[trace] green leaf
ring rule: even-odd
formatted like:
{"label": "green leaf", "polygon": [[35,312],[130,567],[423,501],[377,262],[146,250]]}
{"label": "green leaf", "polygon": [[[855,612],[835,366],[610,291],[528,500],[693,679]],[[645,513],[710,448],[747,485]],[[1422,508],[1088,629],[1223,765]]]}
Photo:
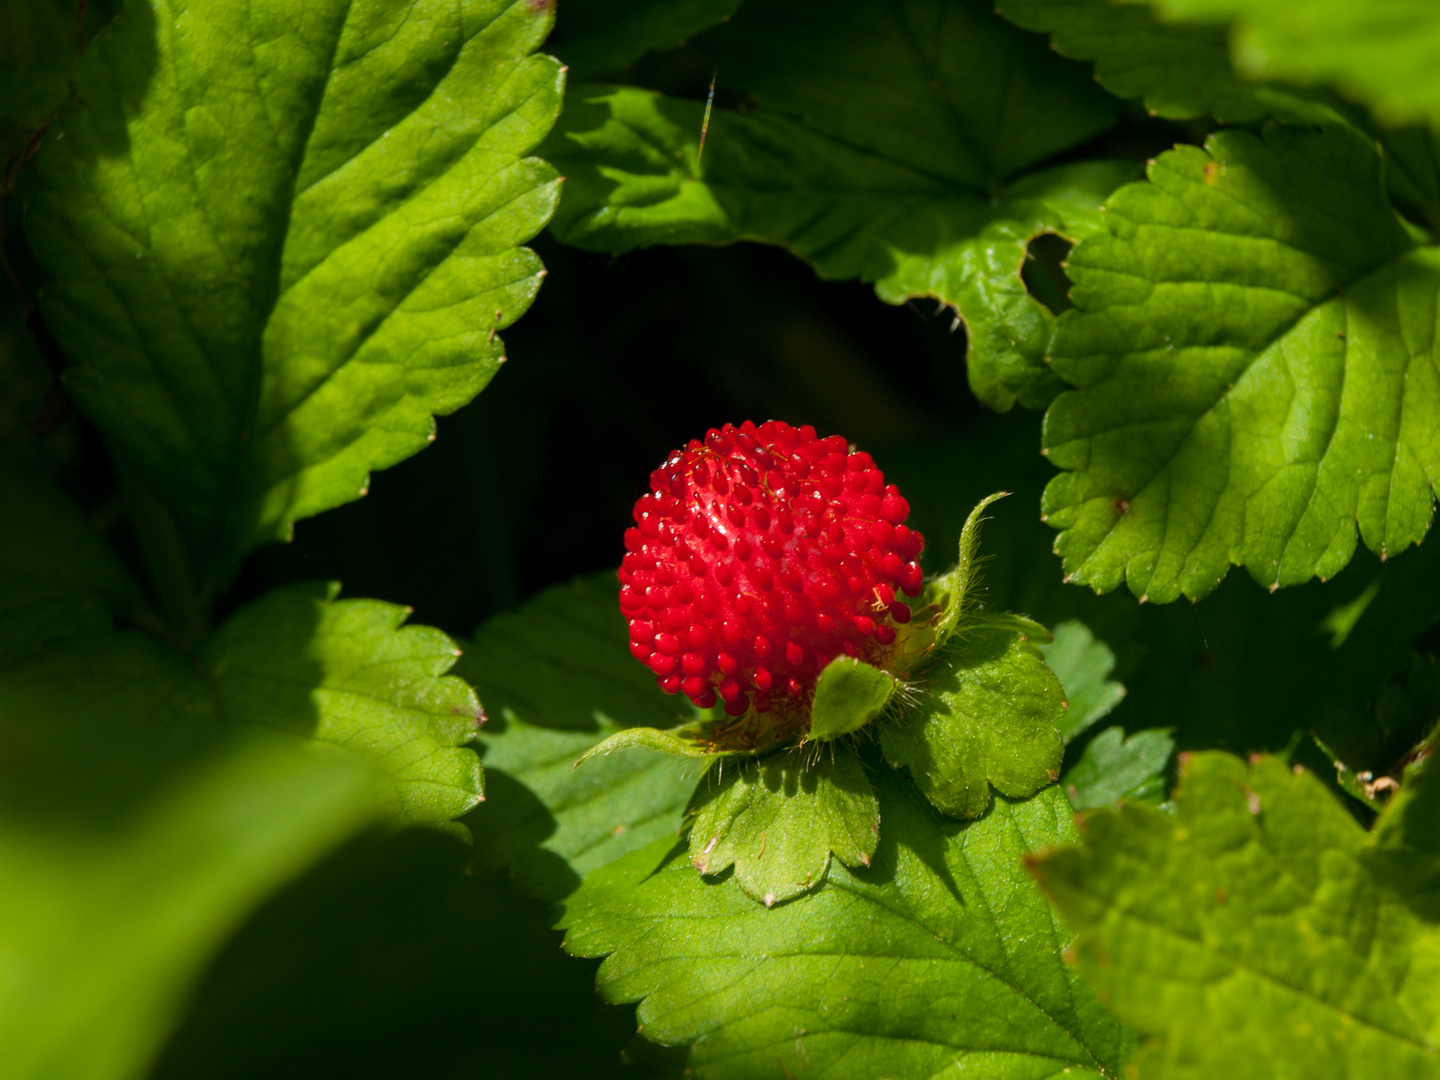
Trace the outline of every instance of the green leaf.
{"label": "green leaf", "polygon": [[873,666],[842,655],[831,661],[821,673],[816,685],[812,707],[812,718],[807,740],[817,742],[827,741],[858,730],[880,715],[893,698],[899,686],[894,676]]}
{"label": "green leaf", "polygon": [[548,43],[566,64],[573,78],[584,79],[621,70],[652,50],[666,50],[680,45],[697,33],[729,18],[740,5],[741,0],[627,0],[607,2],[592,1],[567,7],[559,19],[556,40]]}
{"label": "green leaf", "polygon": [[1100,733],[1086,745],[1080,759],[1063,776],[1061,783],[1076,810],[1084,810],[1108,805],[1121,801],[1159,804],[1166,798],[1165,773],[1176,744],[1169,729],[1148,729],[1126,737],[1123,728],[1111,727]]}
{"label": "green leaf", "polygon": [[477,631],[456,672],[479,689],[490,713],[500,716],[517,715],[530,724],[593,734],[604,717],[622,726],[669,728],[694,715],[687,702],[659,691],[653,672],[630,655],[628,629],[619,607],[619,584],[611,570],[551,587],[528,602],[519,612],[500,614],[485,622]]}
{"label": "green leaf", "polygon": [[654,731],[649,725],[675,723],[677,702],[657,689],[653,674],[628,653],[628,630],[618,607],[618,586],[611,571],[547,589],[518,612],[495,616],[481,627],[455,669],[475,686],[491,715],[480,736],[486,772],[486,802],[465,818],[474,833],[478,860],[489,866],[508,865],[519,884],[548,901],[560,899],[574,890],[587,872],[662,838],[672,845],[679,836],[683,811],[703,770],[698,764],[640,748],[593,758],[577,769],[576,762],[601,741],[625,730]]}
{"label": "green leaf", "polygon": [[1150,1037],[1133,1067],[1153,1077],[1432,1077],[1440,1074],[1439,1012],[1432,979],[1440,947],[1435,926],[1422,923],[1366,867],[1371,841],[1320,782],[1269,757],[1249,766],[1228,755],[1207,752],[1183,759],[1177,817],[1135,803],[1089,817],[1084,848],[1062,850],[1033,860],[1041,882],[1082,937],[1077,950],[1082,968],[1122,1018]]}
{"label": "green leaf", "polygon": [[940,812],[957,817],[980,817],[991,805],[991,787],[1009,798],[1027,797],[1058,778],[1064,748],[1057,726],[1064,714],[1063,689],[1034,646],[1027,645],[1013,629],[980,613],[962,623],[946,647],[923,673],[919,702],[900,719],[879,729],[886,759],[895,767],[907,766],[916,785]]}
{"label": "green leaf", "polygon": [[513,714],[506,717],[502,731],[485,733],[486,802],[465,819],[475,836],[477,857],[484,866],[507,866],[522,888],[544,900],[560,900],[573,891],[586,873],[661,838],[673,844],[679,836],[683,811],[704,765],[638,746],[626,753],[603,755],[576,768],[577,761],[607,736],[621,730],[607,718],[596,733],[570,731],[529,724]]}
{"label": "green leaf", "polygon": [[747,112],[718,107],[711,114],[703,158],[698,151],[705,106],[629,87],[572,86],[560,125],[542,151],[567,175],[566,191],[553,228],[559,239],[588,249],[617,252],[653,244],[760,242],[778,244],[810,262],[823,279],[863,278],[890,304],[925,295],[955,308],[968,327],[971,386],[983,400],[998,409],[1044,405],[1057,387],[1044,362],[1055,319],[1028,291],[1020,275],[1030,240],[1040,233],[1085,229],[1105,196],[1134,175],[1134,163],[1091,161],[1041,169],[1050,158],[1093,137],[1114,122],[1114,101],[1093,88],[1083,67],[1057,62],[1038,38],[1022,33],[971,0],[929,0],[899,8],[847,0],[821,18],[778,0],[750,0],[730,23],[700,39],[716,60],[720,89],[755,103]]}
{"label": "green leaf", "polygon": [[1020,804],[998,799],[994,813],[972,824],[937,820],[904,779],[882,768],[876,778],[884,826],[873,865],[866,870],[832,866],[823,885],[771,910],[756,904],[729,877],[707,881],[680,858],[666,859],[663,842],[593,873],[565,906],[566,948],[580,956],[608,956],[599,973],[600,993],[610,1001],[638,1001],[644,1036],[664,1044],[694,1044],[686,1063],[696,1076],[718,1080],[784,1073],[849,1078],[932,1076],[967,1072],[1003,1080],[1059,1075],[1096,1079],[1116,1075],[1128,1049],[1123,1032],[1060,959],[1068,938],[1021,867],[1023,853],[1074,838],[1070,810],[1056,787]]}
{"label": "green leaf", "polygon": [[393,781],[392,812],[402,821],[438,823],[460,816],[483,798],[482,773],[477,755],[462,745],[476,736],[483,715],[473,690],[460,678],[445,675],[460,654],[453,641],[436,629],[420,626],[402,627],[409,609],[375,600],[335,600],[339,585],[299,585],[273,591],[235,614],[204,646],[203,656],[220,712],[231,722],[275,728],[346,749],[375,761]]}
{"label": "green leaf", "polygon": [[6,882],[0,902],[0,1045],[4,1045],[7,1077],[114,1080],[141,1075],[176,1017],[187,990],[223,938],[261,898],[347,835],[377,818],[383,808],[370,774],[360,761],[264,732],[237,730],[221,722],[203,680],[178,658],[140,634],[104,634],[70,638],[0,674],[0,740],[7,749],[0,767],[0,874]]}
{"label": "green leaf", "polygon": [[1108,591],[1124,580],[1137,595],[1157,601],[1208,594],[1235,562],[1272,588],[1332,576],[1348,563],[1359,535],[1384,558],[1421,539],[1431,519],[1432,477],[1440,476],[1440,399],[1427,322],[1440,281],[1436,248],[1416,247],[1384,196],[1374,147],[1349,129],[1332,126],[1319,131],[1272,127],[1261,138],[1239,131],[1218,133],[1200,148],[1182,147],[1163,155],[1149,168],[1149,182],[1123,188],[1106,206],[1109,231],[1078,243],[1068,262],[1076,307],[1060,321],[1052,358],[1056,372],[1079,389],[1057,398],[1046,417],[1045,446],[1053,464],[1067,470],[1046,489],[1044,508],[1069,578]]}
{"label": "green leaf", "polygon": [[1431,767],[1428,778],[1423,774],[1407,782],[1390,806],[1384,820],[1377,824],[1377,832],[1382,836],[1435,858],[1440,858],[1440,782],[1435,781],[1435,770]]}
{"label": "green leaf", "polygon": [[0,38],[0,160],[7,170],[15,163],[11,155],[20,153],[36,132],[42,128],[71,91],[69,75],[81,47],[109,19],[118,3],[113,0],[91,0],[83,5],[71,0],[3,0],[0,4],[0,23],[6,32]]}
{"label": "green leaf", "polygon": [[1055,626],[1053,643],[1039,646],[1046,663],[1059,679],[1066,695],[1067,707],[1059,727],[1063,740],[1067,744],[1099,720],[1110,714],[1126,695],[1126,689],[1121,683],[1107,679],[1115,665],[1115,656],[1107,645],[1096,638],[1085,624],[1077,620],[1067,620]]}
{"label": "green leaf", "polygon": [[1420,0],[1382,0],[1369,4],[1351,4],[1341,0],[1320,0],[1297,7],[1283,0],[1157,0],[1153,7],[1168,19],[1235,20],[1230,36],[1237,68],[1248,77],[1336,83],[1347,96],[1371,103],[1380,118],[1392,124],[1421,119],[1440,123],[1440,80],[1435,77],[1436,62],[1440,60],[1440,17],[1432,6]]}
{"label": "green leaf", "polygon": [[869,866],[875,852],[880,820],[878,802],[862,763],[853,751],[843,746],[822,750],[816,758],[804,751],[784,751],[740,764],[726,779],[722,768],[719,783],[701,783],[694,806],[696,815],[690,834],[691,862],[702,875],[718,874],[734,865],[734,881],[745,894],[769,907],[806,893],[825,878],[831,854],[848,866]]}
{"label": "green leaf", "polygon": [[1141,99],[1152,114],[1168,119],[1185,120],[1211,114],[1223,122],[1237,123],[1258,120],[1270,113],[1290,121],[1313,121],[1326,114],[1326,109],[1289,89],[1248,82],[1235,75],[1223,27],[1168,24],[1142,6],[1127,6],[1104,0],[1000,0],[996,10],[1023,28],[1050,34],[1054,48],[1062,55],[1076,60],[1095,61],[1095,77],[1102,86],[1119,97]]}
{"label": "green leaf", "polygon": [[149,613],[142,595],[112,550],[92,529],[77,506],[47,478],[13,460],[0,449],[0,519],[7,523],[0,531],[0,669],[66,635],[108,631],[116,613],[144,619]]}
{"label": "green leaf", "polygon": [[579,963],[561,951],[547,908],[519,894],[502,872],[474,868],[472,849],[433,830],[411,829],[356,838],[265,905],[222,950],[192,998],[185,1018],[146,1080],[299,1080],[316,1077],[380,1080],[395,1077],[531,1077],[540,1080],[569,1076],[595,1080],[659,1080],[657,1073],[622,1067],[620,1050],[635,1039],[633,1011],[605,1005],[594,992],[594,964]]}
{"label": "green leaf", "polygon": [[556,197],[555,172],[524,153],[545,135],[558,107],[562,73],[554,60],[529,54],[549,30],[549,7],[518,0],[310,2],[302,14],[281,2],[157,0],[131,3],[90,46],[76,70],[78,101],[64,109],[44,140],[27,203],[26,234],[52,280],[41,297],[45,317],[73,363],[65,376],[71,396],[103,432],[124,473],[153,495],[172,521],[141,512],[141,527],[182,540],[185,560],[165,559],[161,575],[191,581],[200,606],[221,589],[248,548],[290,535],[293,521],[362,496],[370,474],[422,449],[433,436],[432,414],[458,409],[486,384],[503,357],[495,332],[526,310],[543,274],[537,257],[517,246],[545,224]]}

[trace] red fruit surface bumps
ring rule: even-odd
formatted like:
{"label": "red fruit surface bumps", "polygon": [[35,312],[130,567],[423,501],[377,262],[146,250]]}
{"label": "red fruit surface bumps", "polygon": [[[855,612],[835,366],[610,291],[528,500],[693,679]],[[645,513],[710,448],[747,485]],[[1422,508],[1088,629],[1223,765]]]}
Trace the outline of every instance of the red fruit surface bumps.
{"label": "red fruit surface bumps", "polygon": [[909,621],[911,609],[899,596],[920,594],[922,535],[903,525],[910,506],[864,452],[850,452],[843,437],[818,438],[812,428],[771,421],[757,426],[748,420],[737,428],[728,424],[674,452],[651,476],[651,491],[637,502],[621,569],[620,607],[629,623],[631,652],[654,671],[660,687],[669,693],[683,692],[702,709],[722,702],[729,717],[766,717],[764,722],[735,725],[729,734],[750,745],[785,736],[808,715],[808,701],[821,670],[839,654],[882,665],[896,637],[894,623]]}

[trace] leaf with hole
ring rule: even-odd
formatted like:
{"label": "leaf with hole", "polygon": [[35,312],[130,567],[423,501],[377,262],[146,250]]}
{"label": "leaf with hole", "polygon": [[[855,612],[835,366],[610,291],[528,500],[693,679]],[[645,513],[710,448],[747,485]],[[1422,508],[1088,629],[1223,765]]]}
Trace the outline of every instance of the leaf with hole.
{"label": "leaf with hole", "polygon": [[1114,122],[1114,102],[1092,86],[1082,67],[1057,63],[1039,38],[1020,32],[979,4],[949,0],[887,8],[848,0],[817,20],[809,12],[773,0],[750,0],[729,23],[696,39],[714,57],[721,92],[746,95],[748,109],[714,108],[702,157],[698,145],[706,106],[630,86],[572,86],[561,122],[542,151],[568,178],[553,230],[561,240],[589,249],[616,252],[659,243],[725,243],[746,239],[781,245],[805,259],[826,279],[863,278],[890,304],[927,296],[956,309],[968,328],[970,380],[977,395],[995,408],[1044,405],[1057,386],[1043,360],[1055,319],[1029,292],[1020,276],[1031,238],[1047,232],[1079,234],[1107,194],[1136,173],[1133,163],[1090,160],[1047,168],[1048,159],[1091,138]]}

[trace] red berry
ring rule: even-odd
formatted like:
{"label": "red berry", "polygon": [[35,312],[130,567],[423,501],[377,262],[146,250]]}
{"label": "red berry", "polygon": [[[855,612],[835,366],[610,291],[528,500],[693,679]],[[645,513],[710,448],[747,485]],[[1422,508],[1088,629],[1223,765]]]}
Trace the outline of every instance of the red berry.
{"label": "red berry", "polygon": [[737,428],[728,424],[674,452],[651,476],[651,491],[634,506],[635,527],[626,531],[619,604],[630,626],[631,652],[652,669],[662,690],[684,693],[701,708],[721,703],[730,717],[776,712],[771,724],[746,729],[780,738],[804,714],[820,671],[839,654],[882,664],[896,638],[894,624],[908,621],[911,611],[898,594],[919,595],[922,576],[917,560],[925,540],[903,524],[910,506],[864,452],[850,452],[841,436],[818,439],[813,429],[772,421],[757,426],[748,420]]}

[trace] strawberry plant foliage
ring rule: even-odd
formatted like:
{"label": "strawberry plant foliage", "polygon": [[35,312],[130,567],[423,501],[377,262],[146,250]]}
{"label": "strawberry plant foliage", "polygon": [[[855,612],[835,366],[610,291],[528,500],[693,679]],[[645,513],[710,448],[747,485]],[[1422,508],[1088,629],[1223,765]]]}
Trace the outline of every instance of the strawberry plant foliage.
{"label": "strawberry plant foliage", "polygon": [[73,362],[66,387],[107,438],[127,476],[155,497],[141,525],[155,540],[182,544],[185,559],[165,558],[165,573],[206,601],[226,585],[244,554],[261,541],[288,538],[293,521],[363,495],[370,474],[418,451],[433,437],[432,415],[462,406],[487,383],[504,354],[495,333],[525,311],[541,278],[539,261],[519,245],[545,224],[557,192],[553,168],[523,155],[543,137],[558,110],[561,75],[553,59],[528,55],[548,30],[548,19],[527,2],[308,4],[301,19],[290,4],[166,2],[131,5],[88,49],[76,72],[78,97],[48,130],[26,198],[26,234],[52,279],[44,294],[46,320]]}
{"label": "strawberry plant foliage", "polygon": [[506,867],[525,888],[546,899],[559,899],[573,890],[586,872],[664,837],[675,837],[700,769],[664,754],[637,749],[598,757],[576,769],[576,761],[601,740],[625,730],[650,730],[675,724],[678,708],[627,653],[625,625],[616,608],[614,573],[605,573],[546,590],[518,613],[498,616],[479,628],[457,668],[486,702],[490,718],[479,738],[486,770],[487,802],[468,817],[482,863]]}
{"label": "strawberry plant foliage", "polygon": [[[641,1017],[646,1035],[667,1043],[697,1042],[689,1060],[699,1075],[742,1075],[779,1053],[788,1066],[827,1059],[846,1075],[915,1075],[957,1055],[1004,1075],[1029,1076],[1034,1056],[1079,1075],[1113,1075],[1125,1037],[1059,961],[1066,934],[1051,920],[1018,860],[1021,852],[1073,836],[1065,801],[1043,766],[1031,781],[1045,790],[1028,801],[994,797],[990,812],[967,825],[941,816],[920,797],[911,778],[882,759],[868,733],[751,759],[728,757],[707,772],[691,758],[669,758],[631,746],[572,765],[584,750],[615,735],[694,715],[693,705],[660,692],[650,671],[630,658],[616,581],[604,575],[550,590],[516,614],[499,616],[479,630],[459,669],[474,681],[495,716],[484,734],[488,802],[470,815],[483,861],[509,864],[520,882],[547,898],[565,899],[570,949],[587,955],[620,950],[601,974],[606,995],[624,1001],[648,995]],[[975,727],[1006,724],[1005,704],[965,703]],[[666,972],[660,985],[631,979],[621,987],[605,973],[616,967]],[[1018,648],[1014,626],[1001,624],[1002,653]],[[1049,673],[1044,694],[1058,714],[1060,686]],[[681,937],[704,942],[702,954],[686,959]],[[1060,742],[1052,715],[1046,754]],[[973,637],[963,619],[953,641]],[[872,721],[884,733],[894,719]],[[756,1000],[775,1003],[756,1014]]]}
{"label": "strawberry plant foliage", "polygon": [[477,734],[482,716],[474,691],[460,679],[446,674],[460,654],[452,640],[429,627],[402,627],[408,613],[398,606],[369,600],[336,600],[337,586],[296,586],[274,591],[235,615],[207,641],[201,655],[212,678],[217,706],[229,720],[286,730],[375,759],[393,783],[392,812],[402,819],[437,823],[452,820],[476,804],[482,793],[481,770],[475,754],[463,746]]}
{"label": "strawberry plant foliage", "polygon": [[216,713],[204,681],[176,657],[144,635],[105,633],[71,637],[0,673],[0,735],[8,746],[26,747],[23,767],[7,764],[0,808],[0,870],[7,883],[0,905],[0,1040],[6,1048],[7,1072],[18,1077],[63,1076],[94,1080],[140,1075],[169,1030],[203,964],[250,908],[346,835],[379,819],[384,805],[363,763],[228,724]]}
{"label": "strawberry plant foliage", "polygon": [[561,55],[573,77],[582,80],[623,70],[653,50],[669,50],[681,45],[693,35],[729,18],[740,5],[740,0],[599,0],[568,10],[551,47]]}
{"label": "strawberry plant foliage", "polygon": [[[1248,767],[1234,757],[1213,753],[1190,756],[1183,768],[1177,818],[1139,804],[1097,814],[1084,828],[1084,846],[1041,857],[1034,863],[1041,882],[1081,933],[1080,963],[1121,1017],[1149,1037],[1135,1063],[1148,1076],[1358,1077],[1384,1074],[1423,1077],[1440,1075],[1436,1038],[1436,962],[1440,955],[1432,891],[1429,905],[1413,884],[1426,856],[1385,844],[1388,830],[1367,835],[1311,774],[1295,772],[1271,757]],[[1409,883],[1403,875],[1376,873],[1397,854],[1413,868]]]}
{"label": "strawberry plant foliage", "polygon": [[1431,76],[1440,54],[1440,29],[1426,5],[1410,0],[1388,0],[1370,5],[1352,5],[1339,0],[1320,0],[1300,11],[1281,0],[1156,0],[1155,13],[1188,29],[1187,22],[1218,24],[1234,18],[1230,34],[1236,67],[1249,78],[1332,83],[1346,95],[1370,102],[1389,124],[1417,120],[1440,121],[1440,90]]}
{"label": "strawberry plant foliage", "polygon": [[1025,797],[1058,778],[1063,746],[1057,723],[1064,709],[1062,684],[1046,666],[1038,651],[1004,622],[979,616],[959,630],[927,671],[924,697],[914,713],[880,730],[885,756],[894,766],[907,766],[918,787],[941,812],[955,817],[977,817],[991,806],[993,790],[1009,797]]}
{"label": "strawberry plant foliage", "polygon": [[[819,440],[812,428],[748,421],[718,429],[676,451],[651,476],[651,490],[636,503],[619,577],[619,606],[628,624],[630,653],[653,672],[660,690],[688,697],[701,716],[669,733],[636,726],[612,734],[577,761],[639,746],[719,764],[735,757],[740,771],[692,803],[691,858],[703,875],[737,864],[736,882],[769,907],[819,883],[832,851],[844,861],[868,863],[878,822],[869,783],[847,748],[827,744],[876,722],[890,764],[909,768],[916,784],[942,813],[974,818],[989,809],[991,788],[1021,799],[1057,779],[1063,743],[1056,725],[1064,706],[1062,686],[1026,638],[1050,639],[1045,628],[1021,616],[973,612],[982,513],[1004,493],[980,501],[962,528],[956,567],[925,585],[917,560],[925,539],[903,523],[910,505],[865,454],[836,436]],[[777,749],[786,755],[757,762],[753,758]]]}
{"label": "strawberry plant foliage", "polygon": [[0,743],[19,752],[4,761],[0,804],[0,859],[7,882],[0,1036],[17,1076],[134,1076],[159,1047],[200,967],[238,921],[265,896],[352,832],[380,821],[444,823],[480,798],[480,769],[474,753],[456,746],[473,737],[479,710],[470,687],[444,674],[457,655],[448,638],[427,629],[399,629],[404,610],[367,601],[334,601],[334,589],[301,588],[276,592],[238,613],[188,658],[147,633],[113,628],[116,614],[153,620],[124,569],[60,492],[28,477],[0,478],[0,498],[11,523],[0,559]]}
{"label": "strawberry plant foliage", "polygon": [[696,793],[689,843],[691,862],[702,875],[719,874],[734,866],[733,880],[745,894],[768,907],[803,894],[824,878],[832,855],[847,866],[869,866],[874,854],[880,822],[878,801],[859,758],[847,747],[824,751],[809,761],[799,752],[782,753],[738,764],[710,788],[702,786]]}
{"label": "strawberry plant foliage", "polygon": [[1213,135],[1205,148],[1177,148],[1155,160],[1146,183],[1122,189],[1106,205],[1107,232],[1080,244],[1069,259],[1077,308],[1061,322],[1051,361],[1075,390],[1059,397],[1046,416],[1045,443],[1051,461],[1065,470],[1046,490],[1045,513],[1062,532],[1056,545],[1072,578],[1105,590],[1125,581],[1137,595],[1160,601],[1209,593],[1234,561],[1273,587],[1333,576],[1351,559],[1358,535],[1383,558],[1421,540],[1430,524],[1434,480],[1440,476],[1440,385],[1435,376],[1432,317],[1437,287],[1436,248],[1416,240],[1385,197],[1375,150],[1350,129],[1331,125],[1317,131],[1272,127],[1260,137],[1237,131]]}
{"label": "strawberry plant foliage", "polygon": [[1135,172],[1130,162],[1092,161],[1046,169],[1046,160],[1096,135],[1113,123],[1114,103],[1094,89],[1082,67],[1057,64],[1042,42],[995,17],[986,5],[962,0],[936,0],[894,7],[845,2],[818,19],[802,7],[751,0],[728,23],[697,40],[713,56],[720,89],[754,104],[744,112],[718,105],[711,115],[703,156],[697,147],[705,106],[630,86],[572,85],[560,125],[542,152],[567,175],[567,188],[553,229],[561,239],[590,249],[617,252],[658,243],[724,243],[744,239],[780,244],[812,263],[825,279],[863,277],[891,304],[926,296],[955,307],[968,329],[971,385],[981,399],[998,408],[1044,405],[1056,387],[1043,362],[1054,317],[1025,291],[1019,272],[1032,236],[1081,229],[1106,195]]}
{"label": "strawberry plant foliage", "polygon": [[1224,26],[1165,23],[1142,4],[1118,5],[1105,0],[1001,0],[996,10],[1024,28],[1049,34],[1056,50],[1072,59],[1093,61],[1096,79],[1108,90],[1123,98],[1139,98],[1154,114],[1171,119],[1191,119],[1210,114],[1229,123],[1253,121],[1274,113],[1290,120],[1318,116],[1321,107],[1302,98],[1289,88],[1247,82],[1233,70]]}
{"label": "strawberry plant foliage", "polygon": [[638,1001],[646,1035],[665,1043],[692,1043],[689,1064],[699,1076],[744,1077],[789,1071],[844,1076],[931,1076],[950,1070],[998,1077],[1115,1076],[1126,1052],[1126,1035],[1059,958],[1067,937],[1019,865],[1023,852],[1073,838],[1069,808],[1056,787],[1026,802],[999,801],[991,815],[970,824],[938,820],[900,775],[882,767],[874,773],[885,827],[870,868],[832,867],[824,887],[771,910],[754,903],[730,883],[708,884],[680,857],[669,857],[665,840],[594,872],[565,906],[566,948],[583,955],[608,956],[598,975],[601,991],[609,1000]]}
{"label": "strawberry plant foliage", "polygon": [[[357,1075],[545,1072],[551,1057],[516,1051],[538,1025],[593,1075],[645,1077],[1430,1077],[1440,1073],[1436,716],[1440,711],[1440,546],[1426,542],[1440,470],[1440,391],[1435,353],[1440,209],[1435,11],[1411,1],[840,0],[823,8],[774,0],[588,0],[572,10],[545,0],[0,0],[0,957],[0,1040],[8,1077],[294,1074],[319,1061]],[[459,433],[278,551],[297,520],[354,501],[485,387],[504,359],[503,329],[529,368],[442,429]],[[757,248],[589,254],[742,241],[781,247],[829,281],[861,280],[920,323]],[[510,334],[545,273],[527,244],[551,216],[549,315]],[[635,1014],[546,985],[560,963]],[[439,625],[478,626],[466,647],[411,620],[406,598]],[[460,984],[506,998],[503,1009],[457,1007]],[[972,396],[1008,417],[978,418],[952,363],[963,346]],[[238,1031],[284,1068],[229,1053]]]}

